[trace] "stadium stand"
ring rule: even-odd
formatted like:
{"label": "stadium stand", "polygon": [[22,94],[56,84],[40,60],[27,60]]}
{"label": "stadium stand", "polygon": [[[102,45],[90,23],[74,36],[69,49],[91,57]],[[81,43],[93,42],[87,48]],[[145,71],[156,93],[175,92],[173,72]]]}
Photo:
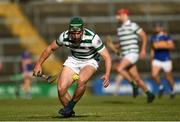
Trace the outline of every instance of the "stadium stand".
{"label": "stadium stand", "polygon": [[[4,19],[6,27],[10,30],[12,35],[17,36],[19,39],[19,44],[18,46],[12,43],[7,45],[5,44],[3,45],[4,51],[5,52],[4,55],[8,56],[9,54],[11,55],[21,55],[23,51],[21,50],[20,46],[24,47],[22,48],[27,48],[30,52],[36,56],[36,55],[40,55],[40,54],[42,51],[47,45],[41,36],[38,35],[38,33],[23,14],[23,13],[16,4],[10,3],[6,3],[8,4],[2,4],[0,8],[0,15],[2,15]],[[47,61],[49,62],[45,64],[44,67],[45,68],[47,72],[51,71],[51,73],[57,73],[58,69],[59,68],[55,68],[58,67],[62,66],[60,61],[59,61],[53,56],[50,58],[52,59]],[[19,60],[19,64],[21,61],[20,57],[18,56]],[[11,69],[13,68],[8,68]],[[16,54],[17,53],[19,54]],[[20,67],[19,68],[20,70]]]}

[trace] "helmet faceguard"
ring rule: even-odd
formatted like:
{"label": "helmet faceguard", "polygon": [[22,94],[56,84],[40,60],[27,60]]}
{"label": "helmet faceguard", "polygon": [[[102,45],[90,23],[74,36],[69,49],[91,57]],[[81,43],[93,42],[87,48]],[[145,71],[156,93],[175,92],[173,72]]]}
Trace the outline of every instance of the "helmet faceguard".
{"label": "helmet faceguard", "polygon": [[69,27],[69,37],[72,42],[74,46],[79,46],[81,42],[81,40],[83,33],[83,24],[84,24],[82,19],[79,17],[74,17],[70,20]]}

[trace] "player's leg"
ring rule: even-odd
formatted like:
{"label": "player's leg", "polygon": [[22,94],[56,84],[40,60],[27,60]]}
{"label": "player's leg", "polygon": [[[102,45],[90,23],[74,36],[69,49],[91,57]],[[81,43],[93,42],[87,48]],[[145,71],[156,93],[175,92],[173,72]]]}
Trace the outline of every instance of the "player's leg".
{"label": "player's leg", "polygon": [[72,99],[64,109],[64,113],[63,114],[68,117],[71,116],[70,114],[72,111],[75,105],[80,99],[83,95],[85,91],[87,82],[91,76],[95,73],[96,69],[92,66],[89,65],[85,66],[85,67],[81,69],[79,74],[80,78],[77,83],[77,87],[75,91],[74,95]]}
{"label": "player's leg", "polygon": [[119,74],[120,73],[125,79],[127,79],[132,86],[133,88],[133,97],[137,97],[138,95],[138,88],[131,76],[127,70],[138,60],[138,54],[129,54],[125,56],[124,56],[121,61],[117,66],[117,70]]}
{"label": "player's leg", "polygon": [[161,62],[160,62],[157,60],[153,60],[151,66],[152,67],[151,70],[151,74],[153,79],[159,87],[159,91],[158,96],[161,97],[163,95],[164,87],[161,83],[159,75],[161,68],[161,64],[162,66]]}
{"label": "player's leg", "polygon": [[155,80],[158,85],[161,85],[161,83],[159,75],[161,68],[159,64],[157,63],[155,62],[157,61],[153,61],[152,64],[152,69],[151,73],[153,80]]}
{"label": "player's leg", "polygon": [[167,61],[164,65],[163,69],[165,73],[165,77],[168,82],[168,83],[170,87],[171,93],[170,97],[173,98],[175,97],[174,85],[174,81],[172,73],[172,62],[171,61]]}
{"label": "player's leg", "polygon": [[87,82],[90,78],[96,71],[97,70],[93,67],[89,65],[86,66],[82,69],[81,70],[79,74],[80,78],[79,82],[78,80],[77,88],[76,89],[72,100],[76,102],[79,101],[79,100],[84,93],[84,90],[85,92]]}
{"label": "player's leg", "polygon": [[123,79],[123,76],[119,74],[117,74],[114,80],[115,80],[115,88],[114,95],[118,95],[118,92],[120,87],[120,83]]}
{"label": "player's leg", "polygon": [[170,87],[171,93],[170,97],[173,98],[175,97],[174,85],[174,81],[173,77],[172,72],[166,72],[165,74],[166,80],[167,80]]}
{"label": "player's leg", "polygon": [[130,74],[140,88],[142,88],[145,93],[146,91],[147,93],[148,89],[141,77],[137,69],[137,67],[138,66],[134,65],[130,68],[128,69],[130,70],[128,70]]}
{"label": "player's leg", "polygon": [[[120,86],[120,82],[124,79],[122,75],[119,73],[117,73],[114,79],[115,84],[114,95],[118,95],[118,93]],[[117,66],[121,61],[122,60],[115,60],[114,62],[113,60],[112,69],[113,70],[115,70],[116,72]]]}
{"label": "player's leg", "polygon": [[130,67],[132,65],[130,61],[125,58],[123,58],[119,64],[117,66],[117,72],[121,74],[124,78],[130,82],[134,81],[133,80],[129,74],[127,70],[129,66]]}
{"label": "player's leg", "polygon": [[29,72],[25,72],[24,75],[23,88],[23,89],[25,93],[25,97],[27,98],[31,98],[31,92],[30,94],[31,86],[31,77]]}
{"label": "player's leg", "polygon": [[130,73],[133,78],[136,82],[140,88],[142,88],[145,93],[146,93],[147,97],[147,102],[149,103],[153,102],[154,98],[155,98],[154,94],[149,91],[143,80],[139,74],[138,69],[137,71],[137,66],[135,65],[133,65],[129,70]]}
{"label": "player's leg", "polygon": [[68,91],[67,91],[69,87],[73,82],[73,80],[71,76],[76,73],[70,68],[66,66],[64,66],[61,73],[59,78],[58,79],[58,86],[57,84],[58,92],[58,96],[60,101],[64,107],[65,107],[70,100],[71,100],[71,96],[69,95]]}
{"label": "player's leg", "polygon": [[130,66],[131,68],[132,63],[128,60],[125,58],[123,60],[122,58],[121,64],[120,62],[118,66],[117,64],[117,72],[121,74],[124,78],[128,80],[128,82],[132,85],[133,91],[133,96],[134,98],[138,96],[138,88],[131,76],[127,70]]}

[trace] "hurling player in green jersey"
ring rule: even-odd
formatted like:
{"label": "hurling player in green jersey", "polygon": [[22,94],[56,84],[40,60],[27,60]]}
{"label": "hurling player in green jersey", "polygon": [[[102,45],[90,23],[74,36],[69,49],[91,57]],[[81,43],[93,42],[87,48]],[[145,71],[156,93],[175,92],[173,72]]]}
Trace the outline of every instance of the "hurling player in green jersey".
{"label": "hurling player in green jersey", "polygon": [[[104,81],[103,82],[104,87],[107,87],[109,84],[109,79],[111,68],[111,59],[108,51],[98,35],[88,29],[84,28],[84,24],[82,19],[79,17],[73,17],[70,21],[69,25],[69,29],[61,33],[59,37],[50,44],[43,52],[36,64],[34,70],[34,75],[38,76],[36,75],[42,74],[42,65],[45,60],[49,57],[52,52],[58,48],[61,48],[61,46],[65,46],[69,48],[71,52],[64,64],[63,63],[64,66],[58,80],[58,87],[57,85],[59,99],[62,104],[65,107],[61,109],[60,108],[59,113],[64,117],[70,117],[75,115],[73,108],[83,95],[85,91],[87,82],[96,71],[98,67],[99,62],[99,58],[100,56],[104,59],[105,63],[105,72],[103,76],[100,78]],[[74,81],[72,77],[75,74],[79,75],[79,77],[77,83],[77,87],[73,96],[71,97],[67,91],[67,90],[71,85]]]}

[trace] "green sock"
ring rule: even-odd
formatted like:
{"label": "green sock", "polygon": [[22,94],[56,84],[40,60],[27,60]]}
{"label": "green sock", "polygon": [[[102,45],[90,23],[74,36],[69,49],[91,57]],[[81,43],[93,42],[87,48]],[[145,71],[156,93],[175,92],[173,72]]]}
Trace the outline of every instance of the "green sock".
{"label": "green sock", "polygon": [[137,87],[137,86],[132,80],[130,83],[132,86],[133,87]]}
{"label": "green sock", "polygon": [[76,102],[72,100],[70,101],[69,102],[67,105],[68,108],[73,109],[76,103]]}
{"label": "green sock", "polygon": [[145,92],[147,96],[151,96],[153,94],[149,91],[147,91]]}

